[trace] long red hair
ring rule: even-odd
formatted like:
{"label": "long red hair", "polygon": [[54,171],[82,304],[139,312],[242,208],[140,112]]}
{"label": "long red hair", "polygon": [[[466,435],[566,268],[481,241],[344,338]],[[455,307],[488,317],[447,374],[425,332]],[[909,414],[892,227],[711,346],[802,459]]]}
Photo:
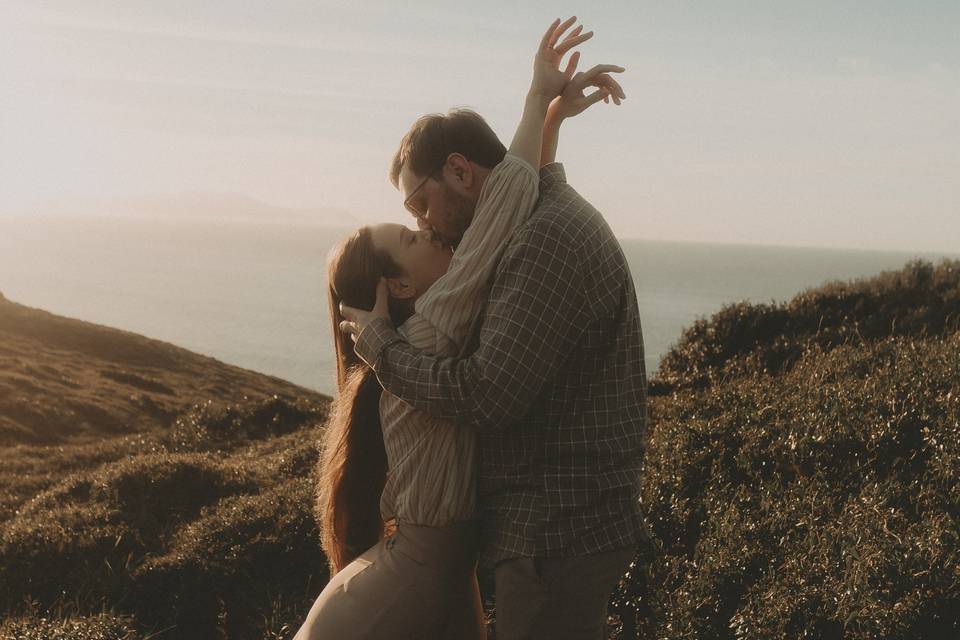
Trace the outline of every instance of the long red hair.
{"label": "long red hair", "polygon": [[[402,275],[401,270],[387,253],[375,251],[369,227],[363,227],[333,248],[327,259],[328,295],[337,366],[337,394],[331,406],[322,441],[315,512],[320,526],[322,548],[327,556],[332,576],[383,537],[384,531],[379,504],[386,478],[387,462],[379,413],[379,402],[382,389],[373,371],[355,354],[351,337],[341,332],[338,326],[343,319],[339,309],[341,302],[354,308],[373,309],[376,297],[376,287],[381,276],[390,277]],[[412,313],[412,300],[390,299],[390,317],[397,327]]]}

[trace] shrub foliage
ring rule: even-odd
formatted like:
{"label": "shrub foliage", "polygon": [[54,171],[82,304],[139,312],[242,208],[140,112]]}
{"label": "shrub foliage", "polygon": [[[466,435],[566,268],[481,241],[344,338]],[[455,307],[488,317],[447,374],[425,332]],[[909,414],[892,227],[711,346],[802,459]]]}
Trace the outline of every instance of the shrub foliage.
{"label": "shrub foliage", "polygon": [[[869,280],[828,284],[780,305],[733,304],[687,330],[652,382],[651,425],[642,478],[642,499],[650,534],[612,599],[613,637],[760,639],[771,638],[939,638],[960,635],[960,262],[916,263]],[[19,446],[0,452],[0,608],[4,617],[0,637],[129,640],[145,638],[291,638],[328,578],[312,513],[317,444],[327,408],[307,400],[276,397],[227,405],[202,401],[175,416],[168,431],[58,447]]]}
{"label": "shrub foliage", "polygon": [[[289,401],[275,398],[229,405],[199,403],[185,412],[166,435],[138,435],[111,443],[102,459],[87,451],[71,455],[71,447],[53,447],[62,452],[67,472],[56,482],[45,472],[36,483],[4,482],[16,488],[48,485],[30,498],[9,494],[7,517],[0,524],[0,603],[8,620],[0,630],[0,638],[95,638],[131,640],[141,637],[209,638],[223,636],[234,638],[291,637],[291,621],[302,620],[327,577],[327,565],[319,546],[319,534],[312,512],[319,426],[327,409],[303,400]],[[20,446],[23,456],[55,465],[57,457]],[[76,460],[93,462],[93,467],[78,465]]]}
{"label": "shrub foliage", "polygon": [[803,294],[787,305],[735,305],[688,330],[675,351],[664,359],[665,394],[652,400],[652,429],[645,458],[642,499],[654,544],[641,552],[613,600],[625,622],[623,636],[633,637],[633,615],[641,637],[700,638],[946,638],[960,635],[960,330],[960,263],[947,261],[935,267],[916,261],[900,271],[844,286],[835,283]]}

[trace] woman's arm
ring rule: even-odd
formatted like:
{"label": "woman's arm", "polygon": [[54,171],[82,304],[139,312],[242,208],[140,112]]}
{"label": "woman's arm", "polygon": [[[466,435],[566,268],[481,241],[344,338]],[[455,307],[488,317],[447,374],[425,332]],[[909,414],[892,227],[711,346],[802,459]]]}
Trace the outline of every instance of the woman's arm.
{"label": "woman's arm", "polygon": [[548,108],[553,100],[558,97],[573,76],[578,56],[578,51],[572,55],[565,70],[560,70],[560,63],[564,55],[574,47],[591,38],[592,32],[582,33],[582,26],[576,26],[561,42],[560,39],[576,20],[575,15],[562,23],[558,19],[553,22],[542,38],[534,60],[534,73],[526,99],[522,116],[508,151],[529,163],[534,168],[539,167],[543,129]]}
{"label": "woman's arm", "polygon": [[[548,108],[543,127],[541,152],[538,167],[555,162],[558,143],[560,126],[566,118],[575,116],[601,100],[608,103],[611,98],[617,106],[626,96],[618,82],[611,77],[608,73],[620,73],[626,69],[613,65],[597,65],[588,71],[574,75],[564,88],[559,97],[552,101]],[[575,70],[578,59],[578,53],[574,53],[570,63]],[[595,91],[586,96],[584,92],[588,86],[598,87]]]}
{"label": "woman's arm", "polygon": [[578,44],[590,38],[592,33],[582,34],[579,26],[558,41],[576,20],[572,18],[562,23],[556,19],[542,38],[534,62],[534,72],[523,115],[510,148],[510,155],[493,169],[484,183],[482,195],[476,205],[473,220],[463,235],[446,273],[417,299],[415,313],[406,323],[412,344],[434,353],[456,353],[466,337],[472,321],[486,297],[490,279],[502,253],[517,228],[529,219],[539,196],[539,179],[538,170],[542,131],[548,106],[562,91],[575,70],[575,63],[567,65],[567,71],[560,71],[559,64],[564,55]]}

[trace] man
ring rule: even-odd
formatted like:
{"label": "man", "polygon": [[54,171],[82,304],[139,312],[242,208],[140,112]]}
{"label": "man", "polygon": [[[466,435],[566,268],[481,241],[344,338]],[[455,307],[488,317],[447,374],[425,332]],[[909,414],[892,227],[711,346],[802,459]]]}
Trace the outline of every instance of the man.
{"label": "man", "polygon": [[[643,537],[638,497],[642,441],[647,425],[646,386],[640,318],[632,278],[621,247],[600,213],[567,184],[562,165],[551,161],[540,168],[540,199],[528,222],[511,239],[496,270],[484,310],[475,324],[471,339],[457,358],[439,357],[414,349],[394,330],[386,314],[385,286],[380,288],[377,306],[370,312],[343,307],[344,329],[356,337],[356,353],[375,370],[384,388],[420,410],[478,430],[481,446],[479,497],[483,513],[483,561],[495,566],[498,638],[602,638],[606,636],[606,603]],[[481,118],[469,111],[421,117],[404,137],[392,163],[391,178],[422,228],[430,228],[455,246],[471,222],[487,174],[503,158],[504,147]]]}

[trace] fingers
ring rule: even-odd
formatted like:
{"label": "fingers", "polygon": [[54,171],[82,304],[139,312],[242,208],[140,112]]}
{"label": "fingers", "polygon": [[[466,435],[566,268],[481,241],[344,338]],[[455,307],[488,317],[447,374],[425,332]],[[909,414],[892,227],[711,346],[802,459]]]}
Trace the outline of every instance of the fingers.
{"label": "fingers", "polygon": [[576,21],[576,16],[572,16],[558,26],[555,27],[552,34],[548,40],[547,47],[553,47],[566,30]]}
{"label": "fingers", "polygon": [[356,334],[356,325],[349,321],[345,320],[340,322],[339,326],[339,330],[344,334],[348,335],[355,340]]}
{"label": "fingers", "polygon": [[623,92],[622,87],[612,78],[606,74],[599,74],[594,80],[592,84],[597,87],[606,89],[609,93],[609,97],[613,100],[616,105],[620,105],[622,99],[625,99],[625,95]]}
{"label": "fingers", "polygon": [[605,74],[599,74],[596,78],[596,86],[607,86],[611,91],[612,96],[618,97],[620,99],[626,99],[625,93],[620,85],[614,78],[609,75],[604,73]]}
{"label": "fingers", "polygon": [[595,104],[601,100],[608,101],[609,95],[609,91],[605,88],[600,88],[585,97],[586,102],[588,106]]}
{"label": "fingers", "polygon": [[570,39],[579,35],[582,31],[583,27],[582,25],[578,25],[564,38],[562,42],[564,42]]}
{"label": "fingers", "polygon": [[541,50],[546,48],[551,45],[549,43],[560,22],[560,18],[556,18],[545,33],[540,43],[540,48]]}
{"label": "fingers", "polygon": [[564,74],[568,82],[574,75],[576,70],[580,55],[580,51],[575,51],[570,57],[566,68]]}
{"label": "fingers", "polygon": [[555,51],[562,56],[573,47],[578,45],[593,37],[593,32],[592,31],[573,37],[569,37],[555,47]]}
{"label": "fingers", "polygon": [[587,71],[582,73],[581,80],[584,81],[584,85],[589,83],[596,76],[602,73],[619,73],[625,71],[625,68],[617,65],[603,64],[596,65]]}
{"label": "fingers", "polygon": [[608,74],[624,72],[625,68],[617,65],[599,64],[585,72],[576,73],[570,81],[572,88],[582,92],[590,85],[606,90],[606,94],[594,93],[590,94],[590,98],[597,97],[586,104],[590,105],[601,99],[608,104],[611,97],[616,105],[620,105],[621,100],[625,99],[625,93],[617,81]]}

